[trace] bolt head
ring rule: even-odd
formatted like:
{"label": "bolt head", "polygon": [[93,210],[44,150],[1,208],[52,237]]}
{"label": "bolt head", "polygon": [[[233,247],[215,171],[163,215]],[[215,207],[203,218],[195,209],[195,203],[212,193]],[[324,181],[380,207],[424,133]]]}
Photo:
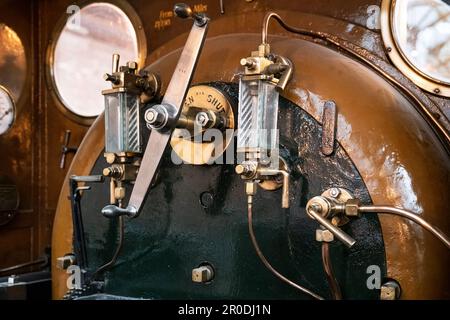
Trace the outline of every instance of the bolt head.
{"label": "bolt head", "polygon": [[152,126],[155,127],[160,127],[164,125],[166,121],[166,114],[161,110],[157,110],[157,106],[154,106],[146,111],[144,115],[144,118],[147,124]]}
{"label": "bolt head", "polygon": [[339,189],[340,188],[331,188],[329,194],[330,192],[330,196],[334,198],[337,198],[340,194],[341,193]]}
{"label": "bolt head", "polygon": [[203,127],[209,127],[213,124],[214,120],[208,112],[205,112],[203,111],[196,114],[195,122],[198,126]]}
{"label": "bolt head", "polygon": [[149,109],[151,110],[147,110],[147,112],[145,114],[145,119],[148,123],[152,123],[156,118],[157,115],[155,110]]}

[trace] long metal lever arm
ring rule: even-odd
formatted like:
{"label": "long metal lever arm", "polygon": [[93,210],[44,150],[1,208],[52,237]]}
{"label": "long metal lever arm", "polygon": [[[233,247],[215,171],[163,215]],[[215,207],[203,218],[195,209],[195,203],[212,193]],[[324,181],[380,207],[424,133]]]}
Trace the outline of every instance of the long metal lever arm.
{"label": "long metal lever arm", "polygon": [[180,57],[174,73],[170,81],[162,102],[160,106],[164,107],[168,116],[163,126],[157,128],[153,128],[148,142],[128,205],[124,210],[112,205],[106,206],[101,212],[106,216],[126,215],[133,218],[139,214],[149,188],[157,170],[172,133],[180,115],[182,107],[194,73],[206,36],[208,25],[208,20],[206,17],[203,24],[195,21]]}

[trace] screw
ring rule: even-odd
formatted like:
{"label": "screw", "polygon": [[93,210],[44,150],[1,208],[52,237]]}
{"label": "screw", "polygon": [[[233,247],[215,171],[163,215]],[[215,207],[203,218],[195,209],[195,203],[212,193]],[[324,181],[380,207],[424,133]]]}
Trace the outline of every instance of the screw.
{"label": "screw", "polygon": [[203,127],[204,125],[205,127],[208,122],[208,115],[204,112],[199,112],[196,116],[196,124]]}
{"label": "screw", "polygon": [[334,198],[337,198],[340,194],[341,193],[339,189],[337,188],[331,188],[329,192],[330,196]]}
{"label": "screw", "polygon": [[439,88],[435,88],[434,91],[434,93],[438,94],[439,92],[440,94],[440,89]]}

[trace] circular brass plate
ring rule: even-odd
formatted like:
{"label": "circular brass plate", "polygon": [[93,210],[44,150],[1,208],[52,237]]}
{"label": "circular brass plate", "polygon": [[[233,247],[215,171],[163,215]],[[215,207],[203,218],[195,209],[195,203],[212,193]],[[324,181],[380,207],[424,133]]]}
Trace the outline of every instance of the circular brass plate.
{"label": "circular brass plate", "polygon": [[209,129],[202,133],[200,138],[191,139],[187,129],[175,129],[172,135],[171,144],[173,150],[181,160],[185,163],[197,165],[210,164],[215,161],[220,162],[219,159],[233,140],[235,124],[235,116],[230,101],[223,92],[213,87],[205,85],[197,85],[191,87],[187,94],[183,108],[182,114],[187,115],[190,108],[196,108],[213,111],[223,116],[227,119],[227,130],[223,131],[216,129]]}

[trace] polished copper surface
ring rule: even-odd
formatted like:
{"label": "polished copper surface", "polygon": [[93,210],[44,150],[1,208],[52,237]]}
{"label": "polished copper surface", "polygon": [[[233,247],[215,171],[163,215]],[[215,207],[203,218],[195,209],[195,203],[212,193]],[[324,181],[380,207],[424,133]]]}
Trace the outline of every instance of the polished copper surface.
{"label": "polished copper surface", "polygon": [[[449,219],[442,213],[450,211],[450,204],[444,201],[449,185],[450,166],[447,153],[433,131],[404,96],[381,77],[359,63],[322,46],[302,40],[283,37],[272,37],[272,51],[290,58],[296,67],[293,79],[284,95],[321,122],[323,102],[332,98],[338,106],[337,138],[354,162],[363,177],[374,203],[396,205],[415,211],[447,233],[450,229]],[[446,297],[449,257],[447,250],[425,231],[402,219],[388,216],[380,217],[385,241],[389,276],[399,281],[403,289],[403,298],[410,299]],[[196,83],[212,81],[237,81],[236,76],[240,70],[238,60],[258,44],[259,36],[255,34],[240,34],[211,38],[207,41],[194,79]],[[161,74],[171,74],[179,55],[179,51],[166,56],[148,68]],[[221,59],[216,59],[219,52]],[[231,47],[235,50],[224,50]]]}

